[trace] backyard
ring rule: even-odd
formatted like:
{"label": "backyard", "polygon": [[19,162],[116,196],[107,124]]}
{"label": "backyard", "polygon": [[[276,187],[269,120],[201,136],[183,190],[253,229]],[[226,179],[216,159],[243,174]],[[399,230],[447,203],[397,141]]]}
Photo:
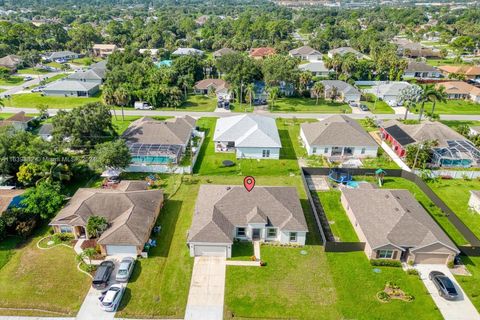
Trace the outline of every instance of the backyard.
{"label": "backyard", "polygon": [[293,112],[306,113],[310,112],[315,113],[351,113],[351,108],[345,103],[335,102],[331,102],[320,98],[318,104],[316,104],[316,99],[310,98],[279,98],[275,103],[272,112]]}
{"label": "backyard", "polygon": [[5,99],[5,106],[9,107],[35,108],[40,104],[48,105],[49,108],[56,109],[69,109],[89,103],[97,102],[101,101],[101,93],[99,93],[94,97],[74,97],[52,96],[43,96],[39,93],[27,93],[25,94],[16,94],[11,96],[11,99]]}

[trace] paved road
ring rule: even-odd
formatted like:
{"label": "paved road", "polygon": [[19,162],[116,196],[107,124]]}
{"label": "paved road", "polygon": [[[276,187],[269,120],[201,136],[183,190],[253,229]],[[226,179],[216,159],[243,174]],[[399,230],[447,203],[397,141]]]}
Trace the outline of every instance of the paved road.
{"label": "paved road", "polygon": [[[29,81],[21,83],[20,85],[12,86],[2,86],[3,89],[8,89],[5,91],[0,93],[0,98],[2,98],[8,95],[11,95],[19,93],[24,90],[24,87],[29,87],[34,85],[38,85],[42,80],[49,78],[56,75],[64,73],[65,72],[59,71],[57,72],[52,72],[39,75],[34,75],[20,74],[17,76],[31,76],[33,79]],[[4,104],[8,105],[8,99]],[[19,109],[17,112],[20,111]]]}
{"label": "paved road", "polygon": [[[189,115],[197,118],[204,117],[228,117],[245,113],[229,112],[206,112],[172,111],[148,110],[131,110],[125,110],[125,115],[130,116],[180,116]],[[335,114],[311,113],[278,113],[262,112],[258,114],[275,118],[291,118],[306,119],[304,118],[323,119]],[[356,119],[363,119],[367,117],[373,117],[384,120],[403,118],[403,116],[392,114],[377,114],[366,113],[362,114],[348,114],[349,117]],[[456,120],[473,121],[475,120],[480,121],[480,115],[441,115],[441,120]],[[15,113],[20,111],[24,111],[28,113],[36,113],[36,109],[30,108],[18,108],[4,107],[1,112],[10,113]],[[55,115],[60,109],[49,109],[50,115]],[[409,119],[418,119],[418,115],[413,114],[409,114]],[[5,104],[8,105],[8,100]],[[119,115],[118,110],[116,115]]]}
{"label": "paved road", "polygon": [[[439,265],[419,264],[414,267],[420,272],[420,277],[445,320],[480,320],[480,316],[476,309],[471,302],[469,298],[465,294],[452,274],[445,265]],[[460,296],[457,300],[451,301],[446,300],[440,296],[434,284],[428,277],[429,273],[434,270],[442,272],[450,278],[454,283]]]}

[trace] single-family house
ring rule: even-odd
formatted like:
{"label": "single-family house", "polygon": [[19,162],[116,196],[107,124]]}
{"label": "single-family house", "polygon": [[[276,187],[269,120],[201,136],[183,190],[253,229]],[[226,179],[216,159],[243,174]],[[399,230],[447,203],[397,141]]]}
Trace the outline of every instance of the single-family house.
{"label": "single-family house", "polygon": [[53,124],[51,123],[46,123],[41,126],[38,133],[39,136],[46,141],[51,141],[53,137],[52,138],[53,128]]}
{"label": "single-family house", "polygon": [[334,70],[326,68],[326,67],[323,61],[310,61],[310,62],[303,64],[298,65],[299,70],[303,71],[307,71],[311,72],[314,76],[323,77],[328,77]]}
{"label": "single-family house", "polygon": [[411,61],[409,61],[407,67],[404,72],[404,78],[427,79],[436,79],[441,77],[441,72],[434,67],[427,64],[423,62]]}
{"label": "single-family house", "polygon": [[107,66],[107,60],[103,60],[101,61],[100,61],[91,65],[90,65],[89,69],[93,71],[104,80],[105,78],[106,80]]}
{"label": "single-family house", "polygon": [[141,48],[143,49],[139,49],[139,53],[142,54],[148,53],[150,56],[155,57],[158,55],[159,51],[159,49],[153,49],[145,48]]}
{"label": "single-family house", "polygon": [[242,186],[212,185],[201,185],[195,206],[192,224],[188,233],[187,243],[189,247],[191,256],[219,256],[227,258],[231,257],[232,244],[235,240],[246,241],[277,242],[282,244],[304,245],[308,228],[296,188],[292,187],[278,187],[256,186],[249,192]]}
{"label": "single-family house", "polygon": [[23,59],[19,56],[15,55],[8,55],[1,58],[0,59],[0,67],[4,67],[9,69],[13,72],[23,63]]}
{"label": "single-family house", "polygon": [[237,159],[247,158],[254,159],[279,159],[280,155],[280,150],[282,146],[275,120],[273,118],[256,115],[245,114],[236,116],[220,118],[217,120],[213,139],[216,152],[235,152]]}
{"label": "single-family house", "polygon": [[308,155],[317,155],[324,156],[328,158],[356,158],[377,157],[378,144],[374,140],[360,125],[356,120],[344,115],[334,115],[321,121],[301,124],[300,136],[307,151]]}
{"label": "single-family house", "polygon": [[232,49],[228,48],[222,48],[214,52],[213,53],[213,58],[218,59],[226,55],[235,53],[236,51]]}
{"label": "single-family house", "polygon": [[397,45],[397,54],[411,58],[417,58],[421,57],[426,58],[437,58],[441,56],[440,50],[426,47],[419,43],[413,42],[405,38],[394,38],[393,41],[394,44]]}
{"label": "single-family house", "polygon": [[328,54],[327,54],[329,58],[333,58],[334,56],[338,54],[338,55],[342,56],[348,53],[350,53],[354,55],[357,59],[364,59],[368,58],[367,56],[357,50],[354,49],[350,47],[340,47],[338,48],[332,49],[328,51]]}
{"label": "single-family house", "polygon": [[208,94],[214,92],[217,97],[227,101],[231,100],[230,91],[230,85],[225,81],[221,79],[206,79],[199,81],[195,84],[194,89],[195,94]]}
{"label": "single-family house", "polygon": [[66,62],[67,61],[79,58],[81,55],[77,53],[70,51],[59,51],[55,52],[52,52],[47,54],[42,57],[43,60],[48,61]]}
{"label": "single-family house", "polygon": [[413,85],[409,83],[402,81],[393,81],[389,82],[381,83],[374,86],[370,89],[368,91],[372,93],[380,99],[384,101],[391,106],[396,106],[402,103],[401,94],[404,89]]}
{"label": "single-family house", "polygon": [[143,117],[131,123],[122,135],[122,137],[126,142],[130,150],[132,158],[132,165],[139,166],[150,166],[159,165],[178,164],[184,155],[188,144],[194,135],[196,120],[188,116],[161,121]]}
{"label": "single-family house", "polygon": [[438,69],[443,73],[445,77],[448,77],[452,75],[463,75],[467,78],[465,79],[473,80],[480,79],[480,66],[458,66],[447,65],[443,66],[439,66]]}
{"label": "single-family house", "polygon": [[18,189],[0,189],[0,216],[6,211],[11,208],[17,207],[21,206],[20,202],[23,200],[22,195],[24,192],[24,190]]}
{"label": "single-family house", "polygon": [[447,95],[448,99],[466,99],[470,100],[474,102],[480,103],[480,89],[474,86],[462,81],[450,81],[446,82],[439,83],[435,86],[438,88],[443,86]]}
{"label": "single-family house", "polygon": [[99,85],[102,84],[105,73],[102,74],[102,71],[98,71],[95,69],[87,69],[89,70],[82,71],[78,71],[69,75],[65,78],[65,80],[72,81],[76,81],[94,83]]}
{"label": "single-family house", "polygon": [[336,90],[337,100],[345,102],[360,102],[361,97],[361,93],[358,89],[351,85],[346,82],[339,80],[324,80],[320,82],[324,85],[324,95],[325,99],[332,97],[332,93],[333,95]]}
{"label": "single-family house", "polygon": [[480,191],[478,190],[470,190],[470,196],[468,204],[469,208],[470,208],[476,212],[476,213],[480,213]]}
{"label": "single-family house", "polygon": [[430,163],[435,166],[442,167],[466,167],[477,166],[480,159],[480,150],[474,146],[472,142],[444,124],[437,122],[425,121],[420,124],[405,124],[396,120],[391,120],[382,124],[380,130],[383,140],[387,141],[392,147],[393,151],[400,157],[406,156],[408,145],[423,143],[427,141],[436,141],[436,145],[432,149]]}
{"label": "single-family house", "polygon": [[34,117],[26,116],[25,111],[21,111],[5,119],[0,121],[0,126],[11,126],[16,130],[27,130],[29,127],[31,122],[35,119]]}
{"label": "single-family house", "polygon": [[408,190],[395,189],[397,190],[366,188],[359,188],[355,189],[341,188],[341,202],[344,209],[361,242],[365,242],[365,253],[369,259],[388,259],[419,264],[446,264],[454,259],[460,252],[455,245],[425,209],[416,200]]}
{"label": "single-family house", "polygon": [[204,51],[194,48],[178,48],[172,54],[172,55],[177,56],[198,55],[201,56],[204,54]]}
{"label": "single-family house", "polygon": [[94,44],[92,48],[93,54],[95,56],[105,58],[109,56],[111,54],[116,50],[119,48],[114,44]]}
{"label": "single-family house", "polygon": [[249,53],[249,55],[251,58],[259,60],[259,59],[263,59],[269,56],[275,55],[277,53],[276,49],[269,47],[260,47],[258,48],[252,48]]}
{"label": "single-family house", "polygon": [[316,50],[309,46],[303,46],[298,48],[290,50],[289,52],[289,56],[303,60],[313,61],[322,60],[323,55],[317,50]]}
{"label": "single-family house", "polygon": [[150,235],[160,211],[163,201],[163,192],[158,189],[147,190],[147,181],[128,181],[124,180],[110,189],[81,188],[76,192],[67,204],[50,223],[55,233],[72,233],[76,239],[81,238],[91,238],[86,229],[88,221],[91,216],[98,216],[103,217],[107,220],[108,228],[98,237],[97,242],[103,255],[129,255],[136,256],[141,254],[145,244],[149,241]]}
{"label": "single-family house", "polygon": [[89,82],[74,80],[63,80],[63,79],[51,83],[47,85],[42,91],[44,95],[49,96],[54,96],[77,97],[91,97],[99,92],[99,84],[95,82]]}

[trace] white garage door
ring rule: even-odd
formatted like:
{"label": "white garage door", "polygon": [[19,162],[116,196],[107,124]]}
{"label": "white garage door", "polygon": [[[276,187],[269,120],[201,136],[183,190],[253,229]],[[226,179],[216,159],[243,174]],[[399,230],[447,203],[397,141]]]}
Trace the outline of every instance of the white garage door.
{"label": "white garage door", "polygon": [[194,249],[195,253],[195,256],[215,256],[226,257],[227,255],[227,247],[225,246],[219,246],[211,245],[213,246],[207,245],[195,245]]}
{"label": "white garage door", "polygon": [[419,253],[415,255],[415,263],[422,264],[446,264],[449,255],[447,254],[443,254],[423,253]]}
{"label": "white garage door", "polygon": [[137,250],[136,246],[122,246],[112,245],[108,245],[106,246],[107,254],[110,255],[131,255],[136,256],[137,254]]}

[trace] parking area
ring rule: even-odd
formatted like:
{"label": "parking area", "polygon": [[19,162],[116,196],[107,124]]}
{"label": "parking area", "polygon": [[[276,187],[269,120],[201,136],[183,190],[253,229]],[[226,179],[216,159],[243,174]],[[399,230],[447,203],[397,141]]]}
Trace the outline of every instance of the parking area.
{"label": "parking area", "polygon": [[[480,316],[468,297],[465,294],[453,275],[445,265],[437,264],[419,264],[414,266],[420,273],[420,277],[432,298],[443,316],[445,320],[479,320]],[[447,300],[440,296],[437,289],[434,284],[429,278],[429,273],[432,271],[440,271],[450,278],[453,282],[459,294],[459,299],[452,301]]]}

